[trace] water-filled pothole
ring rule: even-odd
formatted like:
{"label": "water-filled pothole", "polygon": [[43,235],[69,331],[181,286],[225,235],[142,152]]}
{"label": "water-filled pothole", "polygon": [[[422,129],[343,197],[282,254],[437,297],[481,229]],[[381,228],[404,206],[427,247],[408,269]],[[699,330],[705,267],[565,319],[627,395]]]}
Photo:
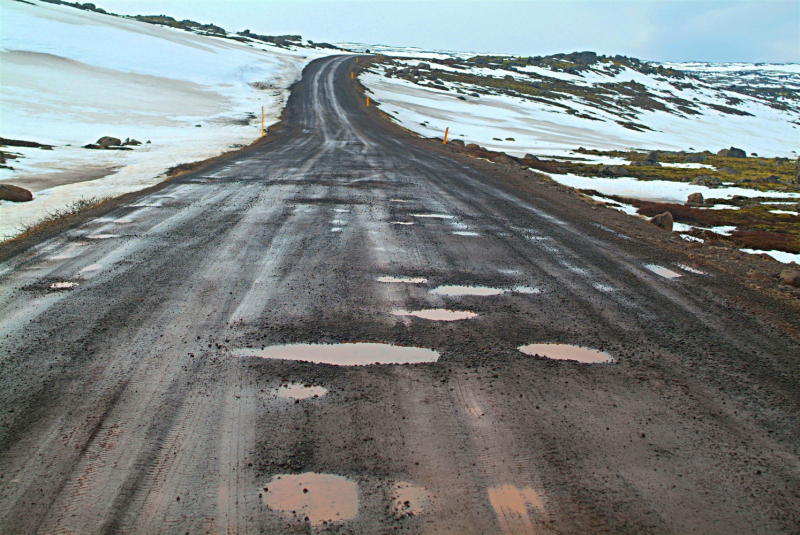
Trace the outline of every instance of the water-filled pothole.
{"label": "water-filled pothole", "polygon": [[413,222],[399,221],[392,221],[391,223],[395,225],[399,225],[408,226],[414,225],[414,223]]}
{"label": "water-filled pothole", "polygon": [[342,228],[340,227],[332,227],[330,230],[330,232],[341,232],[342,230]]}
{"label": "water-filled pothole", "polygon": [[572,360],[587,364],[613,362],[613,358],[607,353],[579,346],[554,343],[544,343],[542,344],[531,344],[519,347],[518,350],[529,355],[536,355],[552,359],[561,360]]}
{"label": "water-filled pothole", "polygon": [[261,493],[264,504],[272,509],[308,522],[314,525],[325,523],[350,520],[356,517],[358,512],[358,488],[356,483],[345,477],[331,474],[320,474],[309,472],[304,474],[275,476],[270,482],[265,485]]}
{"label": "water-filled pothole", "polygon": [[429,349],[414,347],[396,346],[388,344],[359,342],[357,343],[325,344],[293,344],[270,346],[262,349],[248,348],[236,350],[234,355],[244,357],[251,356],[272,359],[299,361],[306,361],[317,364],[328,364],[344,366],[356,366],[376,364],[410,364],[432,362],[436,362],[440,356],[438,352]]}
{"label": "water-filled pothole", "polygon": [[89,239],[95,240],[108,239],[117,238],[121,236],[117,234],[93,234],[91,235],[87,235],[86,238]]}
{"label": "water-filled pothole", "polygon": [[54,290],[71,289],[76,287],[78,283],[70,282],[58,282],[50,284],[49,288]]}
{"label": "water-filled pothole", "polygon": [[523,286],[517,286],[512,288],[512,292],[523,294],[540,294],[541,290],[537,287]]}
{"label": "water-filled pothole", "polygon": [[324,396],[328,391],[326,388],[309,384],[297,383],[287,383],[281,385],[277,390],[276,395],[280,398],[294,399],[296,400]]}
{"label": "water-filled pothole", "polygon": [[448,219],[452,219],[456,216],[445,214],[409,214],[413,217],[422,218]]}
{"label": "water-filled pothole", "polygon": [[480,234],[476,232],[470,231],[455,231],[451,234],[462,236],[472,236],[470,237],[480,236]]}
{"label": "water-filled pothole", "polygon": [[392,494],[393,510],[395,516],[398,517],[418,515],[429,509],[432,503],[432,499],[429,493],[425,487],[417,486],[407,482],[397,482],[394,486]]}
{"label": "water-filled pothole", "polygon": [[683,264],[678,264],[678,267],[685,271],[695,274],[702,275],[706,275],[707,273],[694,267]]}
{"label": "water-filled pothole", "polygon": [[478,316],[478,314],[470,311],[461,311],[445,309],[425,309],[427,310],[409,311],[397,310],[393,312],[393,315],[400,316],[412,316],[427,320],[438,321],[455,321],[459,320],[472,319]]}
{"label": "water-filled pothole", "polygon": [[420,284],[427,283],[428,279],[420,277],[404,277],[382,276],[377,279],[378,282],[387,283],[397,283]]}
{"label": "water-filled pothole", "polygon": [[81,272],[87,272],[96,271],[102,269],[102,265],[100,264],[95,263],[87,266],[82,269],[81,268]]}
{"label": "water-filled pothole", "polygon": [[535,490],[529,487],[519,487],[508,484],[490,487],[488,491],[489,500],[493,508],[502,532],[507,534],[526,533],[536,533],[528,513],[529,508],[533,508],[537,512],[543,511],[544,507],[540,496]]}
{"label": "water-filled pothole", "polygon": [[430,291],[432,294],[452,296],[491,296],[503,294],[508,290],[481,286],[469,286],[447,285],[445,286],[440,286]]}
{"label": "water-filled pothole", "polygon": [[669,269],[658,265],[652,264],[648,264],[643,267],[661,276],[669,279],[676,278],[680,277],[680,274]]}

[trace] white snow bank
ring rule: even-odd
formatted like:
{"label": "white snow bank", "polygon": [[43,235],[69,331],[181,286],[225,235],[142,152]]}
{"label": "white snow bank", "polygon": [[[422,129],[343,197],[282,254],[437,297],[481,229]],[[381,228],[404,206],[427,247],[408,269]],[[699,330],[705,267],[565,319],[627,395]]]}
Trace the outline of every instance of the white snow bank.
{"label": "white snow bank", "polygon": [[[0,170],[0,180],[34,190],[34,201],[27,203],[0,202],[0,237],[14,235],[19,228],[82,197],[117,195],[150,186],[162,180],[165,170],[177,164],[213,157],[236,145],[249,144],[259,136],[261,105],[265,107],[267,125],[275,123],[288,95],[288,87],[299,78],[305,65],[325,52],[303,49],[281,49],[264,44],[247,44],[32,0],[33,5],[10,1],[0,3],[2,30],[0,37],[0,137],[28,140],[55,145],[55,151],[9,147],[5,150],[26,156],[9,162],[16,170]],[[129,151],[102,151],[79,148],[105,135],[153,142]]]}

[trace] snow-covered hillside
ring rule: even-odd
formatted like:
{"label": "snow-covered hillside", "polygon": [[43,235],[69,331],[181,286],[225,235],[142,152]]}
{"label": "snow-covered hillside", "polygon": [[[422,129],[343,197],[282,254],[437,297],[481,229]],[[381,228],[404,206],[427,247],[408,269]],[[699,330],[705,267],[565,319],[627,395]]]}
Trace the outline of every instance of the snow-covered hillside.
{"label": "snow-covered hillside", "polygon": [[[53,151],[36,148],[9,147],[1,149],[21,156],[7,162],[13,169],[0,169],[0,182],[18,185],[34,191],[34,201],[16,204],[0,200],[0,237],[14,234],[21,225],[33,223],[49,212],[65,207],[76,199],[115,195],[146,187],[162,180],[166,169],[180,163],[197,161],[254,141],[260,134],[260,107],[265,105],[267,126],[276,121],[288,95],[288,87],[299,78],[306,63],[329,52],[296,47],[279,47],[255,41],[244,43],[33,0],[29,2],[0,1],[0,80],[0,137],[54,145]],[[137,139],[144,144],[129,151],[81,149],[102,136]]]}
{"label": "snow-covered hillside", "polygon": [[649,150],[719,150],[733,145],[763,156],[796,157],[800,146],[800,100],[783,97],[777,89],[800,91],[800,65],[760,65],[658,64],[601,58],[581,64],[557,59],[526,63],[516,58],[485,57],[466,61],[450,54],[448,59],[427,54],[421,59],[398,57],[383,60],[360,78],[380,107],[407,128],[427,137],[441,137],[448,126],[452,136],[516,156],[565,154],[579,147],[608,150],[639,148]]}

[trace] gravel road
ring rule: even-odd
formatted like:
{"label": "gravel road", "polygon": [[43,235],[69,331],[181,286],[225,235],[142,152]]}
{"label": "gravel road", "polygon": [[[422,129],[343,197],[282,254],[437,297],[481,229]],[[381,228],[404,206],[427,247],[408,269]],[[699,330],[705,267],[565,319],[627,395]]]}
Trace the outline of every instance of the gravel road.
{"label": "gravel road", "polygon": [[[463,157],[412,137],[367,108],[350,78],[355,59],[341,56],[313,61],[293,90],[284,121],[272,140],[200,171],[173,179],[167,186],[30,248],[0,264],[0,533],[459,533],[797,533],[800,529],[800,344],[795,336],[735,304],[750,299],[749,289],[713,271],[703,272],[657,241],[675,241],[667,232],[591,205],[537,175]],[[589,364],[522,353],[518,347],[546,343],[570,344],[600,351],[612,361]],[[776,302],[770,310],[777,316],[793,314]]]}

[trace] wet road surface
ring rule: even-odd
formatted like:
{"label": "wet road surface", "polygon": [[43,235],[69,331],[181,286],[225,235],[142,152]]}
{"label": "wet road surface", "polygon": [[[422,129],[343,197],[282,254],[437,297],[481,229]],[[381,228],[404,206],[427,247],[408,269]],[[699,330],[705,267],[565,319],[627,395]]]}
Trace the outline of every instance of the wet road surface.
{"label": "wet road surface", "polygon": [[[485,173],[465,160],[426,148],[365,109],[350,80],[353,58],[335,57],[312,62],[289,100],[287,120],[275,141],[210,168],[175,179],[169,185],[0,264],[0,532],[9,533],[644,533],[795,533],[800,529],[798,399],[798,341],[728,303],[729,284],[720,276],[685,271],[667,253],[600,224],[554,200],[558,192],[533,180],[525,187]],[[587,348],[591,364],[571,361],[565,343]],[[537,356],[548,347],[523,345],[561,343],[551,359]],[[680,277],[664,277],[648,266],[666,267]]]}

